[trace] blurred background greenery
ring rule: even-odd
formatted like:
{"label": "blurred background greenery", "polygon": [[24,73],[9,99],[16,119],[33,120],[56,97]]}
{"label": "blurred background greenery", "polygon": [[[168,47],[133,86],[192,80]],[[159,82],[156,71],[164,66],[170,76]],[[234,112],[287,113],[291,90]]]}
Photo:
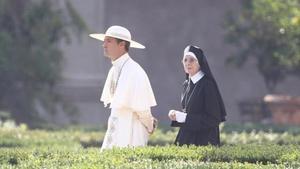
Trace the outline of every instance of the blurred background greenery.
{"label": "blurred background greenery", "polygon": [[[73,116],[76,112],[72,105],[66,102],[54,88],[61,77],[63,54],[58,44],[62,40],[70,42],[70,31],[75,31],[80,34],[87,29],[85,24],[73,7],[70,1],[65,1],[66,5],[66,9],[61,9],[55,1],[43,0],[39,1],[25,0],[1,0],[0,3],[0,87],[0,109],[8,112],[11,118],[18,122],[27,123],[31,125],[38,125],[46,120],[39,118],[37,111],[37,104],[46,109],[47,113],[54,114],[57,110],[57,105],[61,106],[66,112]],[[3,119],[9,115],[1,113]]]}

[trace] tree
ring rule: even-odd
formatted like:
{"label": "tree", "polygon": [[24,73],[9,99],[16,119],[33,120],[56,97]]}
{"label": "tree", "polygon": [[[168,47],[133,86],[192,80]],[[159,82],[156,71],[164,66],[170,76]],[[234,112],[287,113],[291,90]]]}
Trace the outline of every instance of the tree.
{"label": "tree", "polygon": [[[58,43],[63,40],[70,42],[70,30],[81,33],[86,29],[85,25],[78,14],[74,9],[69,1],[29,0],[0,0],[0,91],[0,108],[5,110],[11,112],[13,117],[19,122],[29,122],[38,119],[36,107],[37,101],[50,113],[56,112],[55,108],[57,103],[62,101],[62,97],[53,89],[61,77],[61,65],[63,58],[63,53],[59,47]],[[59,2],[64,2],[63,5]]]}
{"label": "tree", "polygon": [[241,68],[249,58],[253,58],[257,61],[256,64],[259,71],[262,75],[265,81],[266,86],[269,92],[274,92],[277,84],[285,79],[286,76],[291,75],[299,76],[300,70],[300,0],[251,0],[247,1],[242,1],[242,10],[239,16],[230,11],[226,17],[225,27],[227,31],[226,37],[226,41],[233,45],[237,46],[238,50],[233,56],[229,57],[228,62],[236,65]]}

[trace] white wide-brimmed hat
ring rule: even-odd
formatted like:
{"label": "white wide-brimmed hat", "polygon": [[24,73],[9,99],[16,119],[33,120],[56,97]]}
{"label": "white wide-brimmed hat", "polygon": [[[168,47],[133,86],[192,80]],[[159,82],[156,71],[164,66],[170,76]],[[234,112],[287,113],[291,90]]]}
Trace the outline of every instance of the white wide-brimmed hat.
{"label": "white wide-brimmed hat", "polygon": [[89,35],[89,36],[98,40],[104,41],[104,38],[107,36],[124,40],[130,42],[130,47],[135,48],[144,49],[145,47],[145,46],[137,42],[132,40],[131,38],[131,34],[128,29],[124,28],[125,27],[114,25],[116,26],[113,26],[109,27],[105,33],[105,34],[94,33]]}

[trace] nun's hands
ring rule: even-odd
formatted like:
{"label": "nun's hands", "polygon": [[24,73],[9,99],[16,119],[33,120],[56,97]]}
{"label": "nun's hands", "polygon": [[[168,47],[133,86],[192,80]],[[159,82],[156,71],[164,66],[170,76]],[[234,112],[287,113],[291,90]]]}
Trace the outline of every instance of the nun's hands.
{"label": "nun's hands", "polygon": [[176,112],[175,114],[176,110],[170,110],[168,114],[168,115],[170,119],[170,120],[175,121],[176,121]]}

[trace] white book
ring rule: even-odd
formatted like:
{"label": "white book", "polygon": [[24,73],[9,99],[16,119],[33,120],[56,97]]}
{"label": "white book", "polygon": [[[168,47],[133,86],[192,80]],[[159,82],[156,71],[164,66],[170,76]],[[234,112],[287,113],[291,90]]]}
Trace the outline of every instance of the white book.
{"label": "white book", "polygon": [[186,116],[187,114],[183,112],[177,111],[175,111],[176,121],[180,123],[184,123],[186,118]]}

